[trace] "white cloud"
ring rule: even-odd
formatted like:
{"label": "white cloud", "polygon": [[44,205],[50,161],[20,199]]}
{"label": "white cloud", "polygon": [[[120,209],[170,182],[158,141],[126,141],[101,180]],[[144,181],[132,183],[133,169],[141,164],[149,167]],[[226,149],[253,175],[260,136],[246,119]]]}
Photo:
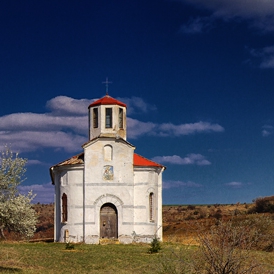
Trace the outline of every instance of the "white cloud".
{"label": "white cloud", "polygon": [[234,17],[251,18],[260,18],[270,16],[272,16],[274,12],[274,6],[272,0],[247,0],[249,1],[243,0],[206,0],[208,1],[200,0],[184,0],[182,1],[197,5],[202,6],[207,9],[211,10],[216,17],[221,17],[230,18]]}
{"label": "white cloud", "polygon": [[[212,12],[210,16],[212,21],[215,19],[222,19],[225,21],[229,21],[235,19],[246,20],[250,25],[250,26],[258,29],[264,32],[269,32],[274,30],[274,4],[273,0],[209,0],[180,0],[181,2],[188,3],[194,5],[198,8],[206,9]],[[205,24],[207,25],[209,20],[205,20]],[[204,21],[201,18],[200,22]],[[188,24],[191,25],[191,22]]]}
{"label": "white cloud", "polygon": [[[53,112],[39,114],[35,113],[16,113],[0,117],[0,143],[3,147],[6,144],[10,145],[14,151],[26,152],[29,151],[34,151],[41,148],[51,148],[62,149],[66,151],[73,152],[79,151],[81,145],[88,140],[88,105],[95,99],[75,99],[64,96],[57,96],[47,102],[47,106]],[[187,124],[175,125],[170,123],[166,124],[157,124],[150,122],[144,122],[127,117],[127,133],[129,138],[135,139],[143,135],[170,136],[179,136],[205,132],[220,132],[225,130],[219,124],[213,124],[205,122],[199,122],[191,124]],[[155,109],[153,106],[146,103],[140,98],[137,97],[127,98],[127,102],[131,107],[131,112],[140,111],[146,112]]]}
{"label": "white cloud", "polygon": [[244,185],[243,184],[242,182],[233,181],[233,182],[226,183],[225,185],[229,187],[236,188],[240,188]]}
{"label": "white cloud", "polygon": [[69,116],[54,116],[48,113],[44,114],[28,113],[16,113],[0,117],[0,130],[3,131],[7,130],[8,131],[17,131],[21,130],[28,131],[53,131],[67,129],[74,130],[72,131],[83,133],[87,132],[88,120],[87,115],[87,111],[85,116],[73,116],[75,117]]}
{"label": "white cloud", "polygon": [[206,122],[201,121],[196,123],[191,123],[176,125],[169,123],[158,124],[150,122],[143,122],[127,117],[127,132],[129,138],[135,139],[143,135],[151,135],[165,137],[177,137],[181,136],[194,134],[199,133],[222,132],[224,131],[224,128],[218,124],[213,124]]}
{"label": "white cloud", "polygon": [[150,134],[154,131],[156,130],[157,124],[155,124],[151,122],[142,122],[138,120],[127,117],[127,132],[128,138],[135,139],[143,135]]}
{"label": "white cloud", "polygon": [[264,125],[262,128],[262,136],[265,137],[266,137],[273,134],[273,129],[274,127],[270,125]]}
{"label": "white cloud", "polygon": [[[22,152],[29,151],[34,151],[43,148],[49,148],[62,149],[69,152],[79,151],[83,143],[87,141],[88,125],[88,105],[95,100],[83,99],[79,100],[64,96],[57,96],[47,102],[47,107],[53,112],[40,114],[34,113],[16,113],[0,117],[0,145],[1,150],[5,144],[10,145],[14,151],[18,151]],[[34,162],[30,162],[29,164],[34,164]]]}
{"label": "white cloud", "polygon": [[5,144],[10,144],[13,150],[22,152],[38,150],[42,148],[49,148],[64,149],[65,151],[72,152],[79,151],[83,143],[87,141],[87,138],[80,135],[58,131],[54,131],[44,132],[38,131],[34,132],[28,131],[22,131],[14,132],[0,132],[0,144],[2,144],[1,150],[3,149]]}
{"label": "white cloud", "polygon": [[188,154],[187,156],[183,158],[177,155],[169,156],[158,156],[153,158],[152,160],[163,164],[168,164],[168,163],[172,164],[183,165],[201,165],[199,166],[209,165],[211,164],[203,155],[199,154]]}
{"label": "white cloud", "polygon": [[86,115],[88,111],[88,107],[92,102],[96,100],[97,99],[75,99],[70,97],[64,96],[58,96],[54,98],[53,98],[46,103],[47,108],[49,108],[52,112],[62,116],[63,115]]}
{"label": "white cloud", "polygon": [[262,62],[260,66],[260,68],[274,68],[274,54],[271,56],[267,56],[270,58],[265,58]]}
{"label": "white cloud", "polygon": [[260,49],[262,61],[260,65],[260,68],[274,68],[274,46],[269,46],[271,47],[266,47],[261,50]]}
{"label": "white cloud", "polygon": [[[207,16],[202,17],[190,18],[189,21],[181,26],[180,31],[184,33],[193,34],[207,31],[214,27],[216,20],[223,20],[224,22],[228,22],[234,20],[247,22],[250,27],[258,30],[263,33],[274,32],[274,0],[206,0],[181,0],[179,1],[193,5],[200,9],[204,9],[208,10],[210,14]],[[265,69],[274,68],[274,46],[270,46],[257,50],[252,49],[251,54],[260,59],[260,68]]]}
{"label": "white cloud", "polygon": [[47,163],[37,160],[32,160],[28,159],[26,164],[27,166],[34,165],[40,165],[51,166],[49,165],[51,164]]}
{"label": "white cloud", "polygon": [[159,128],[159,134],[162,136],[177,136],[188,135],[197,133],[218,132],[223,132],[224,128],[221,126],[217,124],[213,124],[206,122],[204,122],[200,121],[200,122],[177,125],[176,125],[169,123],[165,123],[160,125]]}
{"label": "white cloud", "polygon": [[120,98],[118,97],[117,99],[123,102],[127,105],[127,114],[130,115],[136,113],[146,113],[150,111],[155,111],[156,109],[156,107],[144,101],[142,98],[133,96],[134,97],[128,98]]}
{"label": "white cloud", "polygon": [[260,63],[259,66],[262,69],[270,69],[274,68],[274,46],[269,46],[261,49],[249,49],[250,54],[254,57],[258,59]]}
{"label": "white cloud", "polygon": [[263,131],[262,129],[262,136],[265,137],[269,136],[271,133],[268,131],[264,129]]}
{"label": "white cloud", "polygon": [[187,24],[181,26],[180,31],[180,32],[188,34],[193,34],[205,32],[211,30],[213,27],[213,22],[212,17],[197,17],[195,18],[190,18]]}
{"label": "white cloud", "polygon": [[33,201],[31,202],[36,203],[41,203],[46,204],[55,202],[54,201],[54,186],[50,183],[46,184],[41,185],[37,184],[26,186],[22,186],[24,185],[19,186],[18,189],[21,194],[26,194],[30,191],[32,191],[32,193],[36,195]]}
{"label": "white cloud", "polygon": [[[88,106],[97,99],[75,99],[70,97],[64,96],[58,96],[51,99],[46,103],[47,108],[51,110],[51,112],[55,115],[61,116],[65,115],[86,115],[88,111]],[[116,98],[121,101],[127,105],[127,114],[137,113],[141,113],[139,112],[146,113],[152,110],[156,110],[156,107],[146,102],[140,97],[133,96],[129,98],[128,97]]]}
{"label": "white cloud", "polygon": [[198,188],[202,187],[202,185],[191,181],[185,182],[177,180],[178,181],[174,180],[168,180],[163,182],[163,189],[178,188],[182,187],[193,188]]}

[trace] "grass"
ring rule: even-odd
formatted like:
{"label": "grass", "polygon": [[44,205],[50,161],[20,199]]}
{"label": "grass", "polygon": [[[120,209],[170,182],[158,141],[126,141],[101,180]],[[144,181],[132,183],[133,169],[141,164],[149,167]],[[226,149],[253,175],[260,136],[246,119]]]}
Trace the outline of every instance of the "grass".
{"label": "grass", "polygon": [[[120,273],[118,274],[132,273],[136,274],[141,273],[157,273],[159,269],[160,260],[170,255],[170,248],[177,250],[183,246],[179,244],[172,244],[164,243],[163,248],[158,254],[149,254],[148,252],[150,245],[140,244],[124,245],[120,244],[100,245],[93,245],[75,244],[74,250],[66,250],[66,245],[59,243],[18,243],[2,242],[0,245],[0,272],[3,273],[90,273]],[[254,258],[256,257],[271,269],[274,269],[274,253],[260,252],[254,252]],[[183,252],[191,252],[195,247],[190,248],[185,248]]]}
{"label": "grass", "polygon": [[157,255],[152,255],[148,254],[149,245],[93,245],[75,244],[74,250],[66,250],[65,244],[53,243],[0,243],[0,272],[3,273],[122,273],[155,273],[157,266]]}

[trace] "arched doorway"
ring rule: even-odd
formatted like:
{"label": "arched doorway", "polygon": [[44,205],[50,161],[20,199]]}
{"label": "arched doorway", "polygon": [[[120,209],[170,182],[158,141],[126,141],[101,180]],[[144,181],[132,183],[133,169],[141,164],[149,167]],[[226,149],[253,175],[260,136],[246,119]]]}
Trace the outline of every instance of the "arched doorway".
{"label": "arched doorway", "polygon": [[116,207],[112,204],[111,203],[107,203],[103,205],[100,210],[100,238],[118,238],[118,216]]}

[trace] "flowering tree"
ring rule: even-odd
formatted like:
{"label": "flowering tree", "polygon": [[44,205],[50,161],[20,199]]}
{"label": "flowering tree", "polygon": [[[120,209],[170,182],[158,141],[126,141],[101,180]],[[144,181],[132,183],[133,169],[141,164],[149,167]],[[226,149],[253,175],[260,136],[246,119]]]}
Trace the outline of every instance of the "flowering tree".
{"label": "flowering tree", "polygon": [[29,237],[33,236],[37,220],[36,211],[32,208],[31,203],[32,199],[36,196],[31,193],[30,191],[27,195],[23,195],[18,192],[18,186],[22,183],[26,170],[25,165],[27,160],[19,157],[18,154],[14,154],[7,146],[1,154],[0,159],[0,237],[5,238],[4,233],[4,229],[12,230],[20,234],[25,237]]}

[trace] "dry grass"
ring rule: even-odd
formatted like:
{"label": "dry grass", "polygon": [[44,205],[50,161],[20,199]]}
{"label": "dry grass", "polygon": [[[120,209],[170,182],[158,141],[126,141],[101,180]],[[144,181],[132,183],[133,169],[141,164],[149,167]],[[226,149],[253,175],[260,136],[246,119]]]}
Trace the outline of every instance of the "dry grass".
{"label": "dry grass", "polygon": [[[227,205],[195,205],[197,206],[189,205],[181,205],[163,206],[163,221],[164,241],[169,241],[178,242],[186,244],[196,244],[197,242],[195,236],[198,224],[200,230],[201,228],[207,230],[220,218],[229,218],[233,217],[242,218],[246,218],[251,208],[254,207],[254,204],[239,204]],[[54,204],[36,204],[34,207],[39,217],[38,219],[37,230],[32,240],[43,240],[48,241],[53,239],[54,229]],[[12,233],[5,232],[9,240],[16,240],[21,239]]]}
{"label": "dry grass", "polygon": [[2,242],[0,256],[0,272],[3,273],[86,273],[120,273],[124,274],[129,273],[155,273],[157,270],[157,255],[152,255],[148,254],[149,245],[90,245],[76,244],[74,250],[65,250],[65,244],[51,243],[20,243]]}
{"label": "dry grass", "polygon": [[[195,250],[198,243],[197,238],[197,230],[202,231],[206,231],[220,219],[224,220],[232,218],[232,217],[238,221],[243,221],[254,216],[247,213],[255,205],[251,204],[236,204],[234,205],[213,205],[209,206],[205,205],[189,206],[163,206],[163,221],[164,239],[163,248],[159,254],[152,255],[148,253],[149,245],[132,245],[110,244],[103,242],[99,245],[86,245],[76,244],[74,250],[65,250],[65,244],[51,243],[34,243],[2,242],[0,249],[0,272],[3,273],[111,273],[159,273],[159,262],[170,255],[170,250],[180,250],[182,256],[187,257]],[[39,215],[38,231],[34,237],[44,239],[49,238],[53,238],[53,205],[35,205],[35,208]],[[270,271],[274,270],[274,252],[256,251],[254,249],[253,258],[262,263],[262,269],[261,274],[271,273]]]}
{"label": "dry grass", "polygon": [[213,225],[220,219],[239,218],[246,218],[250,209],[255,205],[252,204],[239,204],[225,205],[189,205],[167,206],[163,206],[163,221],[164,241],[180,242],[186,244],[197,244],[196,234],[197,236],[197,227],[200,230],[208,230]]}
{"label": "dry grass", "polygon": [[[193,206],[193,205],[163,206],[163,221],[164,241],[180,242],[186,244],[196,244],[195,236],[197,224],[204,229],[208,229],[220,218],[228,218],[234,216],[242,216],[246,217],[248,212],[255,204],[239,204],[227,205],[199,205]],[[37,230],[32,240],[48,240],[53,239],[54,229],[54,204],[36,204],[34,207],[39,217],[38,219]],[[5,232],[9,240],[16,240],[21,239],[12,233]]]}

